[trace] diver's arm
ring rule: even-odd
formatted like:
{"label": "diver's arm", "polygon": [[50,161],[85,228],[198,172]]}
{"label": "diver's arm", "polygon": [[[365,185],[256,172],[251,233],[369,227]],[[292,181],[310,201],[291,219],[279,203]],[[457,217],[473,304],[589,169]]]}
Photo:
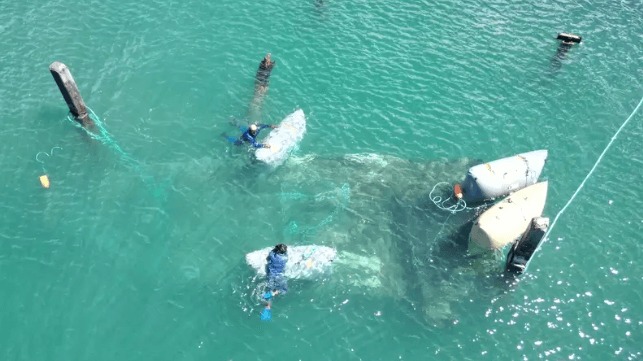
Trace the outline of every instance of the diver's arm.
{"label": "diver's arm", "polygon": [[242,138],[246,141],[250,143],[254,148],[262,148],[265,146],[262,144],[257,142],[255,137],[253,137],[246,132],[246,133],[243,134]]}
{"label": "diver's arm", "polygon": [[269,128],[273,129],[277,128],[277,125],[273,124],[259,124],[259,130],[266,129],[264,128]]}

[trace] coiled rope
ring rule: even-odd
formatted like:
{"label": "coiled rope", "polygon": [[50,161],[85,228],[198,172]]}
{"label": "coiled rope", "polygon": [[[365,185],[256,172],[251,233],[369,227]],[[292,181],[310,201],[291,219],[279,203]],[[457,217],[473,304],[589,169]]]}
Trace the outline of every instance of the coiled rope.
{"label": "coiled rope", "polygon": [[54,156],[53,155],[55,149],[59,149],[62,150],[62,148],[57,146],[54,146],[50,151],[49,153],[45,152],[38,152],[35,157],[36,161],[39,163],[41,163],[43,172],[46,173],[46,170],[44,165],[44,161],[39,158],[41,155],[45,155],[48,157]]}
{"label": "coiled rope", "polygon": [[[468,208],[464,199],[460,199],[454,204],[446,206],[446,202],[452,202],[451,196],[445,199],[438,195],[434,196],[433,194],[437,187],[444,184],[449,186],[449,182],[439,182],[434,186],[429,195],[431,200],[439,209],[443,210],[448,211],[453,214],[464,210]],[[472,207],[468,209],[473,209]]]}

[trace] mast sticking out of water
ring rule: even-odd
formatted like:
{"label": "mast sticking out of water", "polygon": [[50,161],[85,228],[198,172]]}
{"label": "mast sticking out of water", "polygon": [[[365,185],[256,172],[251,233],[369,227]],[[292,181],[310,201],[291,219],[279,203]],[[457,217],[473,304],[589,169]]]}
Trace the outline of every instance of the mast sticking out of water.
{"label": "mast sticking out of water", "polygon": [[61,92],[68,106],[70,111],[74,116],[76,120],[86,128],[91,128],[94,124],[89,116],[83,99],[73,78],[71,73],[66,65],[60,62],[56,61],[50,65],[49,69]]}

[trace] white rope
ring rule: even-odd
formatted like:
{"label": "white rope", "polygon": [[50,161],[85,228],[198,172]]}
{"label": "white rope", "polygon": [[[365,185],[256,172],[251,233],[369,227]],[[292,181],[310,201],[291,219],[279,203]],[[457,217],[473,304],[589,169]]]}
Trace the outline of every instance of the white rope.
{"label": "white rope", "polygon": [[50,151],[49,153],[41,151],[36,154],[35,158],[37,162],[41,163],[43,171],[44,172],[46,173],[46,170],[44,166],[44,161],[38,158],[43,154],[46,155],[48,157],[53,156],[54,151],[55,149],[59,149],[62,150],[62,148],[57,146],[54,146]]}
{"label": "white rope", "polygon": [[[634,110],[619,128],[613,136],[591,169],[568,201],[558,213],[555,217],[548,230],[543,237],[543,241],[538,245],[534,253],[540,248],[540,246],[546,242],[548,236],[553,229],[557,221],[567,208],[572,202],[584,186],[586,182],[591,176],[606,153],[616,139],[619,134],[622,130],[636,113],[643,103],[643,96]],[[533,257],[529,260],[533,259]]]}
{"label": "white rope", "polygon": [[458,200],[457,203],[447,207],[445,203],[451,200],[451,196],[443,200],[441,196],[433,196],[433,192],[434,192],[437,186],[444,184],[449,185],[449,182],[440,182],[435,184],[429,195],[431,200],[439,209],[451,212],[453,214],[454,214],[467,208],[466,203],[463,199]]}

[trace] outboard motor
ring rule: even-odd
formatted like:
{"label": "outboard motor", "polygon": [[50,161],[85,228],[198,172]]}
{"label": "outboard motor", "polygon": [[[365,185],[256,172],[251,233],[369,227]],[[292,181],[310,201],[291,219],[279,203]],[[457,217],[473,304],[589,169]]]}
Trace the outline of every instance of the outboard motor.
{"label": "outboard motor", "polygon": [[525,270],[530,260],[533,256],[549,227],[549,218],[543,217],[535,217],[532,220],[528,228],[522,236],[512,247],[507,256],[506,267],[506,271],[515,274],[522,274]]}

